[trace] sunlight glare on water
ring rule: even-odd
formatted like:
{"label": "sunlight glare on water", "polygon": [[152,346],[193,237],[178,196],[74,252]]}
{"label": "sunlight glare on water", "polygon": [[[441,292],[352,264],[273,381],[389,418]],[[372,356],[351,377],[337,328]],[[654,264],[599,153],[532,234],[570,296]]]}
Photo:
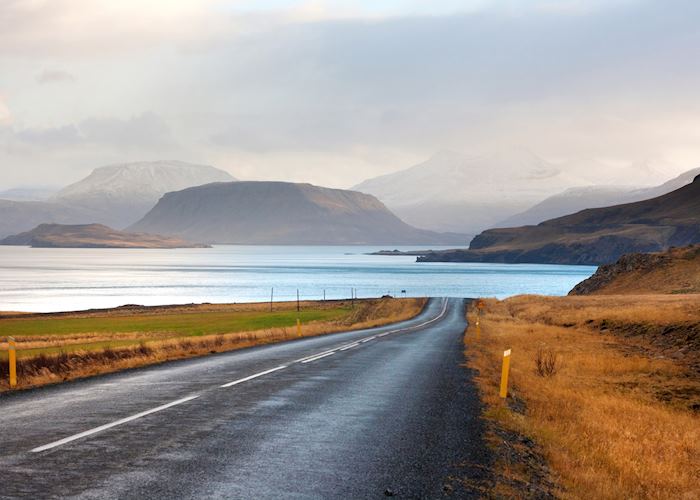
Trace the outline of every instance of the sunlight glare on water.
{"label": "sunlight glare on water", "polygon": [[407,296],[502,297],[526,293],[564,295],[577,283],[591,275],[596,269],[588,266],[433,263],[416,263],[413,256],[373,256],[366,253],[383,249],[379,247],[337,246],[315,247],[291,246],[219,246],[210,249],[151,250],[95,249],[36,249],[20,247],[0,247],[0,311],[20,311],[47,312],[112,307],[128,304],[152,305],[209,302],[213,303],[267,301],[273,286],[275,300],[294,300],[298,288],[302,299],[321,299],[325,290],[327,299],[348,298],[353,287],[359,297],[374,297],[386,294],[400,295],[404,289]]}

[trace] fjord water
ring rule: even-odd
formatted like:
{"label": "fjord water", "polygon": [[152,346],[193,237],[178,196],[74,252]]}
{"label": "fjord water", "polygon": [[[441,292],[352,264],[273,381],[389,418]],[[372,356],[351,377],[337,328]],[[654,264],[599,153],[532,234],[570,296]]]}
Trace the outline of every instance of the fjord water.
{"label": "fjord water", "polygon": [[209,302],[213,303],[267,301],[274,286],[274,301],[295,299],[298,288],[302,299],[321,299],[325,293],[327,299],[348,298],[354,287],[359,297],[374,297],[389,294],[400,296],[405,289],[407,296],[502,297],[526,293],[565,295],[574,285],[592,274],[596,268],[587,266],[519,264],[415,263],[415,257],[367,255],[381,247],[335,246],[219,246],[209,249],[150,250],[120,249],[46,249],[18,247],[0,247],[0,311],[50,312],[112,307],[128,304],[154,305]]}

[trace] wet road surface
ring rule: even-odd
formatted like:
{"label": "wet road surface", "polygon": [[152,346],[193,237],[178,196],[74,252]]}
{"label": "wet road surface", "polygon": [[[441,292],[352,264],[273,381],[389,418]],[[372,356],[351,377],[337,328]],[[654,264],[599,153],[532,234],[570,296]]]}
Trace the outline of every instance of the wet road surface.
{"label": "wet road surface", "polygon": [[463,364],[464,301],[460,299],[431,299],[422,314],[412,320],[379,328],[304,339],[170,363],[0,397],[0,496],[38,498],[383,498],[389,493],[401,498],[479,497],[458,478],[479,478],[489,458],[483,442],[478,395]]}

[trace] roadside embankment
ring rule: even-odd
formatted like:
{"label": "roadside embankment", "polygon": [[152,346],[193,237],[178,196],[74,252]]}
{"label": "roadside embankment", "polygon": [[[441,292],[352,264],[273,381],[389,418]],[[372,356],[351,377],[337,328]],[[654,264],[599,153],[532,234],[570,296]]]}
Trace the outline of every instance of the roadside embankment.
{"label": "roadside embankment", "polygon": [[[275,303],[271,312],[269,304],[213,304],[152,307],[132,306],[106,310],[65,313],[0,316],[0,391],[8,390],[7,336],[15,337],[17,345],[17,362],[18,388],[26,388],[149,365],[166,361],[199,356],[304,337],[379,326],[412,318],[423,310],[426,300],[421,298],[401,299],[384,298],[349,301],[301,301],[299,313],[295,302]],[[301,328],[297,331],[297,317],[301,322]]]}
{"label": "roadside embankment", "polygon": [[[468,312],[470,326],[465,334],[467,364],[478,371],[477,379],[486,408],[485,415],[491,424],[490,441],[499,457],[493,495],[539,498],[552,494],[564,498],[698,498],[700,494],[697,478],[700,473],[700,375],[696,365],[700,327],[700,297],[696,295],[663,296],[550,297],[520,296],[502,301],[486,300],[477,339],[475,309]],[[499,390],[503,352],[512,348],[508,398],[501,400]]]}

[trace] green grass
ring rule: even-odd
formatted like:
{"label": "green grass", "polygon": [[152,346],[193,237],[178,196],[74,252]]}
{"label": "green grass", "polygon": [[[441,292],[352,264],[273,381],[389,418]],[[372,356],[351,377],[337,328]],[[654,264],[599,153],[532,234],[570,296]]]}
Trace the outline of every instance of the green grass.
{"label": "green grass", "polygon": [[[101,337],[92,342],[88,339],[82,343],[18,350],[18,357],[24,357],[68,351],[102,349],[106,347],[115,347],[136,345],[144,341],[171,338],[181,338],[259,330],[284,327],[294,327],[298,316],[305,323],[316,321],[330,321],[342,319],[352,311],[347,308],[332,308],[297,312],[293,310],[270,312],[255,311],[251,312],[200,312],[152,315],[90,317],[78,318],[37,318],[0,320],[0,337],[12,336],[18,339],[25,337],[53,337],[59,341],[62,336],[81,335],[93,335]],[[135,339],[118,339],[105,341],[103,337],[116,334],[136,334]],[[0,359],[7,357],[7,351],[1,351]]]}
{"label": "green grass", "polygon": [[[0,320],[1,335],[14,337],[83,334],[148,333],[167,333],[185,336],[196,336],[289,326],[295,325],[297,316],[297,311],[281,311],[272,313],[266,312],[216,312],[151,315],[77,318],[25,319]],[[303,322],[336,320],[350,313],[348,308],[301,311],[298,315]]]}

